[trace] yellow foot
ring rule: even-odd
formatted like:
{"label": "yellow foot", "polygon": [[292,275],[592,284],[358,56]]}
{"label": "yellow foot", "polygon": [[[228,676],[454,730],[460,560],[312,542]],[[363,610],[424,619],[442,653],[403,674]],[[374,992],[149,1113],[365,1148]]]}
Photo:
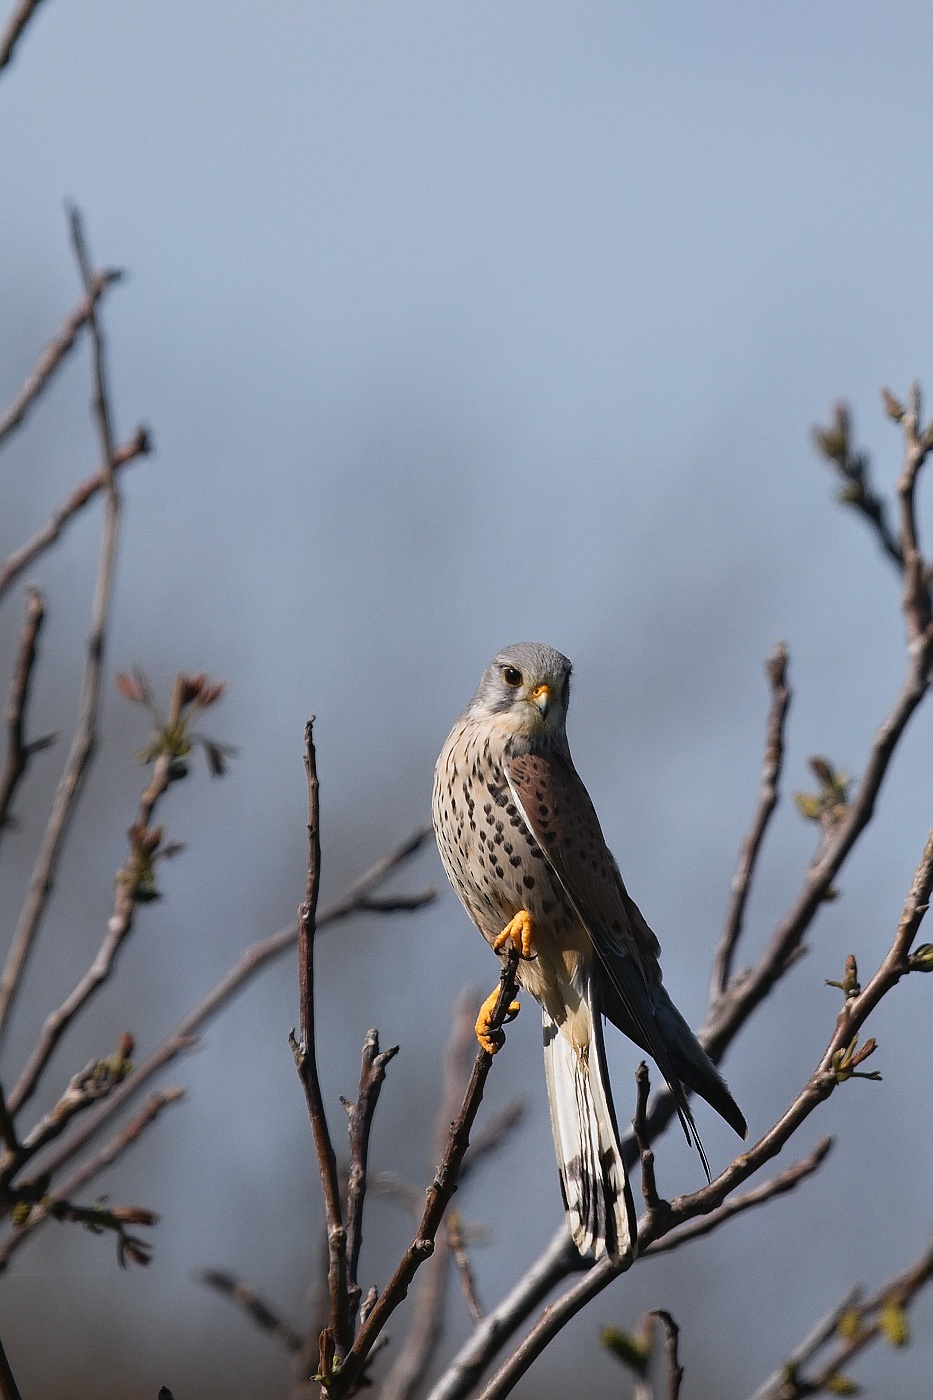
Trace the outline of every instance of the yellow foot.
{"label": "yellow foot", "polygon": [[525,910],[520,910],[510,921],[493,942],[493,948],[497,953],[506,943],[510,942],[523,958],[527,959],[532,956],[533,932],[533,926],[530,914]]}
{"label": "yellow foot", "polygon": [[[491,1055],[495,1054],[503,1042],[500,1031],[490,1031],[490,1023],[499,995],[498,986],[487,998],[482,1005],[475,1024],[475,1033],[481,1048]],[[513,1020],[520,1010],[520,1003],[516,1000],[511,1003],[505,1020]]]}

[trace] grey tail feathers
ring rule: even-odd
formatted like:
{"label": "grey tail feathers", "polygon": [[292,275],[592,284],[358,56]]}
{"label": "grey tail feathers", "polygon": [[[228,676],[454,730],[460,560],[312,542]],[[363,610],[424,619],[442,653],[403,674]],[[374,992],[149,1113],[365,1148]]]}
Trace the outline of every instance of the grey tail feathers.
{"label": "grey tail feathers", "polygon": [[607,1254],[614,1262],[635,1254],[637,1246],[637,1218],[619,1143],[604,1054],[601,1016],[594,1009],[592,1038],[586,1054],[578,1052],[547,1013],[543,1013],[544,1052],[548,1097],[562,1193],[570,1233],[581,1254],[592,1253],[596,1260]]}
{"label": "grey tail feathers", "polygon": [[662,983],[657,983],[652,987],[655,1015],[662,1031],[664,1048],[671,1069],[681,1082],[704,1098],[743,1139],[747,1136],[747,1126],[745,1118],[731,1094],[724,1080],[668,995]]}

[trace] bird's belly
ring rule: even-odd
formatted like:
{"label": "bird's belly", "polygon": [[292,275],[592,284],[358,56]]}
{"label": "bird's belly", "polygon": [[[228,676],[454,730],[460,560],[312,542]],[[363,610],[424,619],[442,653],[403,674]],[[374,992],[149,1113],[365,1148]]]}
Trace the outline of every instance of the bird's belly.
{"label": "bird's belly", "polygon": [[518,968],[518,981],[546,1008],[554,1020],[562,1025],[570,1003],[576,1004],[581,963],[589,964],[590,938],[544,858],[536,850],[534,859],[521,857],[517,866],[510,863],[509,854],[492,845],[487,848],[478,842],[472,851],[461,833],[457,842],[439,841],[442,859],[450,879],[464,907],[491,946],[511,919],[524,909],[532,918],[533,955]]}

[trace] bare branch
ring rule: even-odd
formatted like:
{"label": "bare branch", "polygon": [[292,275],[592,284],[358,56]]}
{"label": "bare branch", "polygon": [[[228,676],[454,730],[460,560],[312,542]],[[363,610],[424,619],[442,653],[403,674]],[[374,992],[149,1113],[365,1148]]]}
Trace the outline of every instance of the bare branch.
{"label": "bare branch", "polygon": [[[143,1109],[121,1129],[96,1155],[89,1159],[59,1188],[49,1194],[50,1203],[67,1201],[127,1151],[166,1107],[181,1100],[185,1090],[175,1086],[169,1086],[152,1094]],[[33,1209],[26,1223],[15,1228],[0,1247],[0,1273],[6,1268],[11,1257],[33,1232],[51,1216],[41,1205]],[[47,1178],[49,1173],[42,1173]]]}
{"label": "bare branch", "polygon": [[[9,556],[0,569],[0,600],[12,584],[32,563],[56,542],[67,524],[106,487],[106,472],[99,471],[77,486],[71,494],[55,511],[46,523],[30,540]],[[146,429],[138,426],[132,438],[116,450],[113,465],[117,471],[151,451],[151,439]]]}
{"label": "bare branch", "polygon": [[[458,1115],[450,1127],[446,1150],[427,1195],[424,1211],[415,1235],[391,1278],[363,1324],[342,1368],[330,1378],[330,1392],[335,1398],[347,1395],[358,1381],[372,1349],[388,1319],[405,1297],[417,1270],[434,1251],[437,1232],[458,1181],[460,1169],[469,1144],[469,1135],[479,1107],[493,1058],[486,1050],[478,1049],[469,1084]],[[490,1032],[500,1031],[517,990],[516,973],[518,954],[513,950],[504,962],[498,996],[490,1021]]]}
{"label": "bare branch", "polygon": [[[851,417],[847,404],[840,402],[835,405],[831,424],[824,428],[814,428],[812,436],[817,449],[834,467],[843,482],[838,497],[840,502],[853,508],[865,518],[874,532],[883,551],[899,570],[903,569],[904,559],[900,542],[889,524],[884,500],[875,490],[871,481],[869,460],[866,453],[854,450],[852,443]],[[899,413],[892,411],[892,406],[902,413],[901,406],[894,404],[893,397],[888,407],[889,416],[897,418]]]}
{"label": "bare branch", "polygon": [[460,1216],[458,1211],[450,1210],[447,1217],[447,1242],[459,1272],[462,1287],[468,1310],[474,1323],[479,1323],[483,1320],[484,1312],[478,1296],[475,1278],[469,1259]]}
{"label": "bare branch", "polygon": [[588,1267],[562,1222],[547,1247],[500,1303],[486,1315],[465,1344],[461,1347],[427,1396],[427,1400],[462,1400],[471,1394],[491,1359],[561,1281],[573,1273],[582,1271]]}
{"label": "bare branch", "polygon": [[[81,1127],[43,1164],[46,1171],[54,1173],[80,1153],[84,1148],[156,1074],[179,1055],[192,1049],[204,1027],[266,966],[294,948],[298,937],[297,922],[254,942],[203,999],[178,1024],[149,1056],[136,1067],[133,1074],[100,1107],[89,1114]],[[348,918],[361,911],[366,896],[423,846],[432,828],[424,824],[415,830],[404,842],[374,864],[340,897],[324,909],[317,918],[318,931]]]}
{"label": "bare branch", "polygon": [[329,1249],[330,1341],[326,1342],[322,1333],[321,1354],[331,1360],[335,1354],[342,1359],[352,1341],[347,1284],[347,1236],[343,1221],[336,1158],[327,1122],[317,1067],[314,1012],[314,966],[313,959],[320,874],[320,842],[318,782],[312,718],[305,727],[305,764],[308,788],[308,867],[306,897],[299,911],[299,971],[300,1039],[296,1042],[292,1032],[291,1043],[295,1062],[304,1090],[318,1161],[325,1206]]}
{"label": "bare branch", "polygon": [[24,31],[42,0],[21,0],[10,16],[0,40],[0,72],[10,63],[15,49]]}
{"label": "bare branch", "polygon": [[93,276],[88,262],[78,211],[71,211],[72,241],[86,293],[91,302],[88,319],[93,347],[94,381],[94,410],[101,450],[101,471],[106,475],[106,502],[78,722],[66,767],[59,783],[26,900],[0,980],[0,1040],[7,1027],[10,1013],[51,892],[63,841],[95,749],[104,650],[114,576],[120,508],[113,463],[114,451],[103,359],[103,340],[92,296]]}
{"label": "bare branch", "polygon": [[[757,1390],[751,1400],[800,1400],[804,1397],[832,1391],[835,1383],[853,1359],[882,1335],[899,1346],[907,1340],[906,1313],[918,1295],[933,1279],[933,1244],[932,1240],[920,1258],[901,1273],[889,1280],[869,1299],[861,1302],[859,1289],[852,1290],[843,1302],[824,1318],[784,1364]],[[835,1345],[827,1359],[809,1376],[804,1376],[804,1368],[833,1340]]]}
{"label": "bare branch", "polygon": [[[132,1206],[109,1207],[100,1201],[91,1206],[82,1206],[59,1196],[47,1197],[40,1187],[34,1188],[31,1198],[28,1187],[18,1188],[21,1208],[31,1213],[33,1208],[45,1219],[51,1218],[59,1221],[80,1224],[94,1234],[110,1232],[115,1236],[118,1262],[122,1268],[129,1262],[144,1266],[151,1262],[152,1249],[149,1242],[130,1234],[126,1227],[130,1225],[153,1226],[159,1222],[156,1213],[144,1207]],[[35,1208],[30,1205],[30,1199],[35,1200]]]}
{"label": "bare branch", "polygon": [[273,1311],[250,1284],[226,1271],[209,1269],[197,1275],[200,1281],[237,1305],[260,1329],[269,1333],[290,1353],[300,1352],[304,1344],[302,1337]]}
{"label": "bare branch", "polygon": [[24,775],[32,754],[50,743],[49,737],[31,743],[25,740],[25,719],[31,679],[37,652],[37,640],[44,618],[44,604],[41,596],[35,588],[28,588],[27,593],[25,622],[20,640],[6,713],[7,733],[7,751],[5,767],[0,782],[0,841],[11,820],[10,809],[18,785]]}
{"label": "bare branch", "polygon": [[[381,858],[360,877],[339,899],[329,906],[318,918],[318,928],[343,919],[358,912],[373,910],[372,894],[395,870],[420,851],[428,840],[433,838],[433,824],[423,823],[414,829],[404,841]],[[436,890],[430,889],[415,897],[410,897],[403,903],[394,905],[393,909],[409,910],[420,906],[413,903],[416,897],[424,906],[436,899]],[[387,912],[388,900],[378,907],[377,912]],[[297,940],[297,925],[293,934]]]}
{"label": "bare branch", "polygon": [[[90,285],[83,298],[66,318],[52,341],[45,347],[32,371],[9,407],[0,418],[0,447],[23,421],[29,411],[76,343],[79,333],[89,321],[93,310],[109,286],[121,278],[120,271],[108,270],[93,273]],[[3,67],[2,56],[2,40],[0,40],[0,71]]]}
{"label": "bare branch", "polygon": [[[113,903],[104,938],[93,963],[62,1004],[47,1017],[40,1036],[16,1085],[9,1096],[9,1108],[15,1115],[34,1092],[53,1052],[70,1025],[92,996],[110,977],[117,954],[131,930],[141,891],[147,892],[153,861],[158,856],[161,830],[152,831],[151,824],[157,804],[172,782],[175,774],[174,754],[166,747],[155,759],[151,776],[140,797],[135,820],[128,830],[129,849],[126,861],[115,879]],[[166,724],[171,731],[179,727],[185,706],[187,676],[179,675],[174,683]]]}
{"label": "bare branch", "polygon": [[772,1391],[784,1381],[788,1370],[796,1370],[808,1362],[837,1332],[841,1320],[858,1302],[862,1292],[858,1287],[850,1290],[840,1303],[826,1313],[815,1325],[786,1361],[755,1393],[751,1400],[775,1400]]}
{"label": "bare branch", "polygon": [[442,1331],[450,1261],[449,1241],[446,1232],[441,1232],[434,1243],[434,1250],[421,1271],[411,1324],[399,1354],[380,1388],[380,1400],[410,1400],[415,1395],[440,1341]]}
{"label": "bare branch", "polygon": [[108,1058],[91,1062],[70,1080],[63,1094],[56,1103],[38,1122],[19,1145],[17,1151],[4,1160],[0,1176],[0,1188],[5,1187],[34,1156],[50,1143],[62,1135],[73,1118],[110,1093],[130,1072],[133,1041],[129,1034],[124,1034],[121,1038],[116,1052]]}
{"label": "bare branch", "polygon": [[356,1101],[349,1113],[350,1164],[347,1197],[347,1251],[348,1325],[352,1329],[355,1325],[361,1294],[358,1278],[359,1259],[362,1242],[362,1216],[367,1184],[368,1149],[371,1127],[388,1063],[398,1052],[398,1045],[380,1053],[378,1031],[371,1029],[364,1040],[359,1090]]}
{"label": "bare branch", "polygon": [[632,1125],[639,1152],[641,1167],[641,1188],[649,1220],[655,1223],[662,1233],[670,1213],[669,1203],[658,1196],[654,1166],[654,1155],[651,1150],[648,1136],[647,1111],[650,1088],[648,1067],[645,1061],[641,1061],[636,1072],[637,1103]]}
{"label": "bare branch", "polygon": [[165,1108],[179,1102],[184,1098],[185,1090],[179,1086],[167,1086],[150,1095],[142,1110],[129,1120],[95,1156],[87,1160],[62,1186],[61,1194],[65,1196],[74,1195],[133,1146],[145,1130],[152,1124]]}
{"label": "bare branch", "polygon": [[668,1382],[666,1392],[666,1400],[678,1400],[684,1371],[679,1361],[678,1349],[679,1329],[677,1324],[670,1313],[662,1309],[654,1309],[652,1315],[660,1319],[664,1326],[666,1334],[666,1343],[665,1347],[668,1363]]}
{"label": "bare branch", "polygon": [[778,787],[783,762],[785,725],[791,694],[786,678],[788,656],[784,643],[778,643],[766,666],[771,695],[771,706],[767,722],[759,804],[744,842],[731,888],[731,899],[722,935],[714,956],[710,1000],[714,1001],[724,993],[731,976],[733,956],[742,930],[744,914],[754,871],[768,825],[778,801]]}
{"label": "bare branch", "polygon": [[712,1232],[728,1219],[792,1190],[803,1180],[815,1172],[826,1158],[833,1144],[832,1137],[824,1137],[812,1152],[757,1188],[731,1198],[721,1207],[691,1224],[658,1239],[645,1250],[645,1257],[650,1257],[673,1250],[697,1238]]}
{"label": "bare branch", "polygon": [[[449,1234],[443,1231],[435,1241],[434,1250],[422,1271],[414,1304],[411,1325],[394,1364],[381,1387],[381,1400],[410,1400],[415,1395],[435,1353],[442,1332],[450,1263]],[[435,1124],[435,1146],[438,1158],[443,1154],[452,1121],[456,1116],[469,1075],[470,1063],[476,1043],[474,1029],[479,1000],[474,992],[466,991],[458,1000],[445,1053],[444,1087]]]}
{"label": "bare branch", "polygon": [[901,522],[901,549],[903,557],[904,587],[903,604],[909,638],[912,644],[921,645],[931,629],[931,597],[924,559],[919,546],[915,506],[915,491],[919,472],[933,444],[928,431],[924,434],[921,423],[921,399],[919,385],[914,382],[909,389],[908,406],[902,417],[905,445],[905,459],[898,486]]}
{"label": "bare branch", "polygon": [[784,919],[778,924],[764,953],[754,971],[737,985],[733,985],[708,1016],[700,1037],[714,1061],[791,964],[806,932],[844,861],[873,815],[875,802],[901,733],[929,687],[929,656],[933,648],[929,642],[913,652],[908,674],[894,707],[876,735],[862,780],[846,811],[822,842],[820,851],[807,872],[805,883]]}

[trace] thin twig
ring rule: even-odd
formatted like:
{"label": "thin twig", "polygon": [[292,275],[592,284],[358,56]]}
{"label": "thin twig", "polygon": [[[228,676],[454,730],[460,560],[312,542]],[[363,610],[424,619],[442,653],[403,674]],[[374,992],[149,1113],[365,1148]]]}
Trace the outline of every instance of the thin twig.
{"label": "thin twig", "polygon": [[710,996],[713,1001],[724,993],[730,979],[734,954],[742,929],[744,915],[754,871],[768,825],[778,801],[778,788],[784,755],[784,731],[791,694],[786,678],[788,656],[784,643],[779,643],[765,665],[771,694],[771,705],[767,721],[759,803],[743,845],[731,887],[731,898],[722,934],[714,956]]}
{"label": "thin twig", "polygon": [[636,1088],[637,1092],[636,1111],[632,1121],[632,1125],[639,1151],[641,1167],[641,1188],[649,1220],[655,1221],[662,1230],[670,1211],[669,1203],[658,1196],[654,1164],[654,1155],[650,1147],[647,1122],[647,1110],[650,1087],[648,1067],[645,1061],[641,1061],[636,1071]]}
{"label": "thin twig", "polygon": [[471,1394],[492,1357],[501,1349],[503,1337],[507,1341],[559,1283],[575,1272],[582,1272],[587,1266],[562,1222],[543,1252],[496,1307],[490,1310],[468,1340],[458,1351],[428,1393],[427,1400],[461,1400]]}
{"label": "thin twig", "polygon": [[796,1370],[806,1364],[836,1333],[843,1316],[856,1306],[861,1296],[861,1290],[857,1287],[850,1290],[841,1302],[827,1312],[815,1325],[786,1361],[767,1379],[749,1400],[774,1400],[773,1390],[785,1380],[786,1369]]}
{"label": "thin twig", "polygon": [[[0,568],[0,599],[28,567],[57,541],[66,525],[106,487],[106,472],[98,471],[78,485],[66,499],[60,504],[46,523],[31,539],[11,554]],[[117,471],[152,450],[151,438],[146,428],[138,427],[132,438],[116,449],[113,464]]]}
{"label": "thin twig", "polygon": [[5,766],[0,782],[0,841],[11,822],[10,811],[14,795],[33,754],[51,743],[50,736],[30,743],[25,737],[25,721],[31,680],[37,652],[37,640],[44,618],[44,604],[41,596],[36,588],[28,588],[24,626],[21,634],[6,713],[7,735],[7,749]]}
{"label": "thin twig", "polygon": [[320,874],[319,794],[312,718],[305,727],[305,762],[308,790],[308,868],[305,900],[299,910],[299,985],[300,1039],[291,1038],[292,1050],[305,1095],[319,1167],[325,1207],[329,1249],[330,1341],[321,1340],[321,1358],[343,1357],[352,1341],[347,1286],[347,1236],[344,1224],[336,1159],[325,1112],[317,1065],[314,1011],[314,947]]}
{"label": "thin twig", "polygon": [[360,1083],[356,1101],[349,1112],[348,1132],[350,1144],[350,1161],[346,1215],[347,1255],[348,1327],[354,1329],[361,1295],[358,1274],[359,1257],[362,1244],[362,1221],[367,1182],[368,1155],[370,1132],[387,1065],[398,1052],[398,1045],[380,1052],[378,1033],[374,1028],[369,1030],[363,1044]]}
{"label": "thin twig", "polygon": [[[798,1400],[832,1390],[833,1384],[854,1358],[894,1325],[898,1328],[905,1327],[903,1316],[919,1294],[933,1279],[933,1240],[920,1258],[901,1273],[890,1279],[867,1300],[861,1301],[860,1290],[854,1289],[811,1333],[784,1364],[773,1373],[754,1394],[750,1400]],[[834,1340],[836,1344],[829,1356],[811,1376],[804,1376],[804,1369],[824,1347]],[[906,1328],[899,1340],[906,1341]]]}
{"label": "thin twig", "polygon": [[35,1155],[61,1136],[74,1118],[111,1093],[130,1073],[133,1042],[131,1035],[124,1034],[120,1039],[116,1052],[108,1058],[91,1062],[72,1077],[60,1098],[29,1132],[19,1145],[18,1150],[4,1163],[0,1176],[0,1187],[5,1187]]}
{"label": "thin twig", "polygon": [[101,1199],[88,1207],[58,1196],[50,1197],[40,1185],[17,1187],[17,1206],[31,1214],[34,1208],[43,1218],[82,1225],[95,1235],[110,1232],[116,1237],[117,1259],[122,1268],[130,1262],[145,1266],[151,1262],[152,1246],[148,1241],[130,1234],[126,1227],[130,1225],[156,1226],[159,1216],[146,1207],[128,1205],[109,1207]]}
{"label": "thin twig", "polygon": [[921,424],[921,398],[919,385],[913,382],[908,393],[908,406],[902,417],[905,443],[904,465],[897,486],[900,508],[901,527],[900,532],[904,579],[903,605],[910,643],[920,646],[929,632],[931,623],[931,599],[924,558],[919,547],[915,506],[915,490],[920,470],[930,450],[931,444],[928,433],[924,433]]}
{"label": "thin twig", "polygon": [[236,1304],[260,1329],[269,1333],[289,1352],[293,1354],[301,1350],[304,1344],[302,1337],[286,1322],[275,1313],[250,1284],[226,1271],[207,1268],[198,1274],[199,1281]]}
{"label": "thin twig", "polygon": [[[23,421],[30,409],[50,382],[55,372],[75,345],[80,331],[89,323],[92,311],[109,287],[121,278],[122,274],[115,270],[93,272],[90,285],[82,299],[65,319],[55,336],[44,349],[34,367],[7,410],[0,417],[0,447]],[[0,41],[0,69],[2,69],[2,41]]]}
{"label": "thin twig", "polygon": [[[177,1057],[193,1048],[201,1031],[266,966],[294,948],[298,937],[297,922],[254,942],[207,994],[136,1068],[131,1076],[97,1109],[88,1115],[82,1127],[63,1143],[56,1153],[43,1163],[43,1169],[54,1174],[83,1150],[130,1100],[134,1099],[154,1076]],[[348,918],[361,911],[362,902],[368,894],[422,847],[433,828],[425,825],[418,828],[400,845],[370,867],[345,893],[322,911],[317,920],[318,931]],[[422,893],[422,904],[430,903],[435,897],[435,890],[429,889]]]}
{"label": "thin twig", "polygon": [[[101,470],[106,476],[104,519],[78,721],[68,760],[57,790],[28,893],[0,981],[0,1041],[7,1027],[11,1010],[49,898],[66,831],[95,750],[105,641],[109,617],[115,565],[120,508],[113,463],[114,449],[104,367],[103,340],[95,307],[91,304],[88,320],[93,346],[94,411],[101,453]],[[75,209],[70,215],[72,242],[86,292],[90,299],[93,283],[79,216]]]}
{"label": "thin twig", "polygon": [[[184,1098],[184,1090],[176,1086],[167,1086],[151,1095],[142,1110],[123,1126],[99,1152],[85,1162],[67,1181],[48,1195],[51,1203],[67,1201],[127,1151],[166,1107]],[[39,1206],[32,1211],[28,1220],[12,1232],[0,1247],[0,1273],[6,1268],[11,1257],[33,1232],[50,1217],[50,1212]]]}
{"label": "thin twig", "polygon": [[679,1328],[671,1314],[664,1309],[654,1309],[652,1315],[658,1318],[664,1326],[666,1335],[665,1350],[668,1363],[668,1380],[665,1400],[678,1400],[684,1372],[684,1367],[680,1364],[678,1350]]}
{"label": "thin twig", "polygon": [[10,63],[17,44],[34,13],[42,0],[21,0],[12,13],[0,39],[0,72]]}
{"label": "thin twig", "polygon": [[[471,1076],[459,1113],[450,1128],[446,1151],[428,1191],[423,1215],[413,1238],[395,1271],[360,1330],[342,1368],[332,1376],[330,1393],[336,1400],[350,1393],[360,1378],[371,1351],[390,1316],[403,1300],[418,1269],[433,1253],[438,1229],[458,1182],[460,1168],[469,1144],[469,1135],[479,1107],[493,1058],[486,1050],[478,1049]],[[516,972],[518,956],[513,949],[503,965],[498,996],[490,1021],[490,1031],[500,1030],[517,990]]]}
{"label": "thin twig", "polygon": [[469,1313],[474,1323],[479,1323],[483,1320],[484,1312],[478,1296],[476,1282],[467,1250],[461,1219],[458,1211],[450,1210],[447,1217],[447,1241],[458,1270],[465,1299]]}
{"label": "thin twig", "polygon": [[451,1254],[446,1232],[441,1232],[435,1241],[433,1252],[421,1270],[411,1323],[400,1351],[379,1390],[380,1400],[412,1400],[441,1339]]}
{"label": "thin twig", "polygon": [[[843,482],[838,497],[840,502],[853,508],[865,518],[875,533],[882,550],[899,571],[903,569],[904,559],[901,544],[889,523],[884,499],[875,490],[871,480],[868,454],[853,449],[851,417],[847,404],[840,402],[834,406],[830,426],[814,428],[812,435],[817,448],[836,470]],[[900,421],[904,409],[890,396],[884,393],[889,415]]]}
{"label": "thin twig", "polygon": [[[141,875],[150,869],[155,849],[146,855],[147,846],[160,835],[150,830],[156,806],[173,781],[174,759],[172,752],[162,751],[155,760],[151,775],[140,797],[135,820],[128,830],[129,849],[126,861],[115,879],[113,903],[104,938],[93,963],[61,1005],[48,1015],[39,1038],[8,1100],[11,1112],[17,1113],[33,1094],[60,1039],[91,997],[110,977],[117,954],[131,931],[139,897]],[[169,729],[178,728],[185,703],[187,676],[181,675],[174,682],[166,724]]]}
{"label": "thin twig", "polygon": [[[422,1270],[413,1307],[410,1327],[393,1365],[381,1386],[380,1400],[410,1400],[416,1393],[430,1365],[442,1333],[450,1263],[449,1235],[445,1230],[436,1238],[433,1252]],[[463,1097],[476,1043],[474,1028],[479,1002],[474,992],[466,991],[458,1000],[445,1053],[444,1087],[435,1123],[434,1145],[437,1157],[442,1156],[451,1126]]]}
{"label": "thin twig", "polygon": [[647,1258],[669,1252],[695,1239],[712,1232],[728,1219],[793,1190],[801,1181],[815,1172],[825,1159],[833,1144],[832,1137],[824,1137],[810,1154],[753,1190],[730,1198],[723,1206],[698,1220],[655,1241],[645,1252]]}

